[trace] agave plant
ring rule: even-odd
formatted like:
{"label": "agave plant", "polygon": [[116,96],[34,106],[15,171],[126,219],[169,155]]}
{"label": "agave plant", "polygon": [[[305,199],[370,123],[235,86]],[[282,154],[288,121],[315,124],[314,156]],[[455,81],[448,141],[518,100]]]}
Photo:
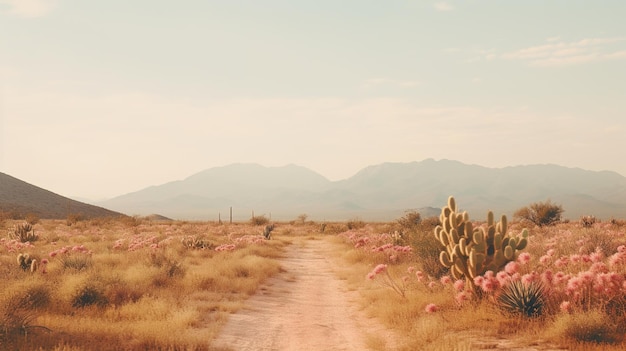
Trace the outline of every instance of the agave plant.
{"label": "agave plant", "polygon": [[536,317],[542,314],[545,303],[545,291],[543,285],[538,282],[525,283],[521,281],[513,281],[503,288],[503,289],[497,300],[500,308],[512,314],[519,314],[528,317]]}

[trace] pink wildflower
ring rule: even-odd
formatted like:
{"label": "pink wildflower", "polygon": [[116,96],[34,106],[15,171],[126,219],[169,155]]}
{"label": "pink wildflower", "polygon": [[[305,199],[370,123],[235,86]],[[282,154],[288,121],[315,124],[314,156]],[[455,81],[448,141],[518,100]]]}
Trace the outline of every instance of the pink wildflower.
{"label": "pink wildflower", "polygon": [[517,272],[519,268],[519,264],[517,262],[514,261],[508,262],[505,267],[506,274],[507,273],[511,275]]}
{"label": "pink wildflower", "polygon": [[518,257],[518,262],[523,265],[527,264],[530,261],[531,257],[529,253],[525,252],[523,253],[521,253]]}
{"label": "pink wildflower", "polygon": [[504,285],[510,280],[510,276],[505,271],[501,271],[496,274],[496,278],[499,284],[499,285],[503,286]]}
{"label": "pink wildflower", "polygon": [[476,276],[474,279],[474,284],[477,286],[482,286],[482,285],[484,281],[485,280],[483,276]]}
{"label": "pink wildflower", "polygon": [[554,267],[561,268],[567,266],[567,265],[569,262],[569,261],[568,257],[564,256],[555,261],[554,265],[556,266]]}
{"label": "pink wildflower", "polygon": [[471,298],[471,296],[468,292],[464,291],[462,291],[457,294],[456,293],[455,299],[458,305],[462,305]]}
{"label": "pink wildflower", "polygon": [[463,291],[465,286],[465,281],[461,279],[459,279],[454,282],[453,286],[456,291]]}
{"label": "pink wildflower", "polygon": [[424,277],[424,275],[422,271],[416,271],[415,273],[416,277],[420,282],[423,281]]}
{"label": "pink wildflower", "polygon": [[442,276],[440,279],[440,281],[442,285],[446,285],[451,283],[451,279],[450,277],[446,275],[447,276]]}
{"label": "pink wildflower", "polygon": [[549,264],[551,260],[551,256],[547,255],[542,255],[539,260],[540,264],[545,266],[549,265]]}
{"label": "pink wildflower", "polygon": [[415,271],[415,267],[411,266],[407,268],[407,271],[409,274],[413,274]]}
{"label": "pink wildflower", "polygon": [[535,279],[534,275],[529,273],[522,276],[521,281],[525,284],[529,284],[535,280]]}
{"label": "pink wildflower", "polygon": [[496,287],[494,282],[496,281],[489,279],[484,279],[482,283],[481,287],[483,291],[488,293],[494,291]]}
{"label": "pink wildflower", "polygon": [[589,270],[590,271],[596,273],[607,273],[609,270],[607,266],[607,265],[602,262],[597,262],[593,263]]}
{"label": "pink wildflower", "polygon": [[387,269],[387,265],[385,264],[380,264],[376,266],[373,271],[374,274],[379,274],[386,270]]}
{"label": "pink wildflower", "polygon": [[371,272],[367,274],[367,279],[372,280],[375,278],[376,274],[373,272]]}
{"label": "pink wildflower", "polygon": [[432,313],[437,312],[439,308],[434,304],[432,302],[425,307],[425,312],[428,313]]}
{"label": "pink wildflower", "polygon": [[434,281],[430,281],[432,282],[429,282],[428,286],[430,289],[434,289],[437,285],[438,284]]}
{"label": "pink wildflower", "polygon": [[560,310],[564,312],[570,312],[571,310],[571,303],[568,301],[563,301],[560,305]]}

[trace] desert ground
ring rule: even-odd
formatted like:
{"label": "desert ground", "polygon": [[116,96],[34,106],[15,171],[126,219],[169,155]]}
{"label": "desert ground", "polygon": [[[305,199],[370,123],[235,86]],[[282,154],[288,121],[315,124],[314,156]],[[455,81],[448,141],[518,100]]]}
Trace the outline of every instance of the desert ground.
{"label": "desert ground", "polygon": [[[227,224],[212,222],[156,221],[134,217],[75,221],[37,220],[23,238],[16,234],[25,221],[4,218],[0,224],[7,234],[0,239],[0,270],[3,277],[0,304],[0,348],[26,350],[360,350],[620,350],[624,347],[626,296],[626,226],[619,220],[585,222],[571,221],[528,228],[528,244],[514,254],[501,271],[482,274],[474,280],[460,279],[438,260],[444,247],[436,240],[438,219],[421,219],[408,215],[390,223],[366,223],[358,219],[343,222],[323,223],[301,220],[276,223],[269,239],[263,236],[267,223],[256,218],[246,223]],[[518,298],[519,305],[504,304],[502,299],[516,280],[524,287],[543,285],[543,289]],[[525,223],[509,222],[506,232],[519,240]],[[477,221],[475,227],[488,225]]]}

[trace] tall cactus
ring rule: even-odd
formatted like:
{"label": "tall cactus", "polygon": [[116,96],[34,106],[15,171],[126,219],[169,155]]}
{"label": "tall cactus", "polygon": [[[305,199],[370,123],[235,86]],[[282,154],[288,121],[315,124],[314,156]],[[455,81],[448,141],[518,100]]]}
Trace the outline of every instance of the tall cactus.
{"label": "tall cactus", "polygon": [[489,271],[497,272],[509,262],[515,259],[517,251],[522,250],[527,246],[528,238],[528,232],[525,228],[519,236],[507,235],[507,218],[504,214],[496,224],[492,211],[488,212],[486,226],[474,228],[466,211],[458,214],[455,199],[450,196],[446,207],[442,208],[440,219],[442,224],[436,227],[434,231],[435,236],[444,247],[439,257],[441,264],[450,269],[454,279],[460,279],[464,276],[467,281],[466,287],[474,287],[473,279]]}

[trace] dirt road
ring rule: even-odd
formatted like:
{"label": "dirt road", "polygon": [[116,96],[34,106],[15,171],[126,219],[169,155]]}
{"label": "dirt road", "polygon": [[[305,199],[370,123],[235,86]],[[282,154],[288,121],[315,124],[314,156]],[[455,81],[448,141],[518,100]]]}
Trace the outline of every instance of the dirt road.
{"label": "dirt road", "polygon": [[392,349],[394,338],[392,333],[365,316],[357,307],[358,293],[348,291],[346,285],[333,272],[333,263],[327,258],[333,244],[322,240],[304,240],[287,248],[286,256],[281,262],[285,271],[272,279],[255,295],[248,300],[244,309],[231,316],[218,338],[213,341],[211,348],[217,350],[277,350],[365,350],[373,348]]}

